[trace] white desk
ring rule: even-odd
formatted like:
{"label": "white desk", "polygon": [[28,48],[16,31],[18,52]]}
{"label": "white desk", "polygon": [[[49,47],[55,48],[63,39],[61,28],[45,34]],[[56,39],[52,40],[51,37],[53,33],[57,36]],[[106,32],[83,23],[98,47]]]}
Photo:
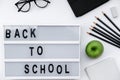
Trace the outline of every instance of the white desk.
{"label": "white desk", "polygon": [[[0,23],[1,27],[0,29],[1,35],[3,33],[2,29],[2,25],[17,25],[21,24],[22,25],[26,24],[33,25],[49,25],[53,24],[56,25],[63,24],[61,25],[68,24],[78,24],[82,27],[81,42],[81,80],[88,80],[88,78],[85,73],[84,70],[85,67],[89,65],[93,64],[104,58],[111,56],[115,57],[116,60],[118,64],[120,70],[120,49],[119,49],[104,42],[103,42],[105,49],[104,54],[98,59],[91,59],[86,56],[85,51],[85,47],[88,42],[97,38],[92,37],[85,33],[88,31],[90,31],[89,28],[92,24],[93,21],[98,21],[93,17],[96,16],[97,16],[101,18],[106,21],[107,21],[102,14],[101,11],[103,11],[105,12],[111,17],[110,7],[115,6],[118,8],[120,8],[120,1],[118,0],[112,0],[109,2],[96,9],[81,17],[77,18],[74,16],[72,11],[70,7],[67,2],[67,0],[51,0],[51,4],[45,9],[40,9],[33,4],[32,5],[30,12],[26,13],[19,13],[18,14],[17,9],[14,4],[15,3],[19,0],[1,0],[0,3]],[[1,66],[2,65],[4,65],[4,63],[2,62],[4,54],[1,54],[4,50],[2,47],[3,43],[2,38],[0,38],[0,51],[2,51],[0,54],[1,59],[2,58],[0,62],[0,73],[0,77],[3,77],[3,74],[1,73],[4,69],[4,66]],[[119,16],[119,17],[115,19],[113,19],[116,24],[118,24],[120,26],[119,22],[120,20],[120,15]],[[118,13],[120,14],[120,9],[116,9],[119,10]],[[4,36],[0,36],[1,37],[3,37]]]}

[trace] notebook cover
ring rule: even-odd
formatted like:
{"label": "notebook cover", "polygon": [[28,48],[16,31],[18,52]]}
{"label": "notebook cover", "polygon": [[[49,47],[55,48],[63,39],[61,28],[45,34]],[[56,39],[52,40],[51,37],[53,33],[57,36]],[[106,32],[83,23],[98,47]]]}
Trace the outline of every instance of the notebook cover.
{"label": "notebook cover", "polygon": [[106,59],[98,63],[93,65],[86,68],[85,70],[90,80],[120,80],[120,74],[117,64],[116,64],[114,59],[110,58],[109,58],[107,59]]}
{"label": "notebook cover", "polygon": [[70,5],[76,17],[82,16],[83,15],[92,10],[106,2],[110,0],[68,0],[68,2]]}

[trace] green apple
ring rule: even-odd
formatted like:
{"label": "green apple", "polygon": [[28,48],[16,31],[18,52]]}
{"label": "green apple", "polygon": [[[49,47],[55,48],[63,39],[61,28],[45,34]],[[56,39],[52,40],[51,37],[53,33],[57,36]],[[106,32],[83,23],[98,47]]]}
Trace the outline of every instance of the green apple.
{"label": "green apple", "polygon": [[89,42],[86,47],[86,54],[91,58],[97,58],[102,55],[103,51],[104,51],[104,47],[102,43],[96,40],[92,40],[94,41]]}

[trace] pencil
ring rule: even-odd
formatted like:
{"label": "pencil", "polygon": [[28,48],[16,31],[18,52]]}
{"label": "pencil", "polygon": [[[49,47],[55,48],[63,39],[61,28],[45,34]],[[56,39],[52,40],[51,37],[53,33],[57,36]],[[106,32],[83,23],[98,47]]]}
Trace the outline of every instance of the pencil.
{"label": "pencil", "polygon": [[108,14],[106,14],[103,12],[102,12],[105,17],[109,20],[116,29],[120,32],[120,30],[116,24],[106,15]]}
{"label": "pencil", "polygon": [[111,36],[99,29],[95,27],[90,28],[93,29],[101,33],[109,38],[112,38],[110,39],[114,40],[114,42],[118,43],[120,46],[120,41],[115,39],[115,38]]}
{"label": "pencil", "polygon": [[111,35],[115,38],[119,40],[120,40],[120,38],[109,31],[103,27],[99,24],[95,22],[92,22],[97,26]]}
{"label": "pencil", "polygon": [[120,46],[111,42],[107,40],[97,36],[91,33],[87,32],[88,34],[99,39],[112,45],[116,47],[120,48]]}
{"label": "pencil", "polygon": [[95,29],[94,28],[90,28],[91,30],[105,38],[119,45],[120,45],[120,42],[115,41],[115,40],[108,36]]}
{"label": "pencil", "polygon": [[99,21],[109,29],[113,32],[118,36],[120,37],[120,35],[115,31],[111,28],[99,18],[98,17],[94,17]]}

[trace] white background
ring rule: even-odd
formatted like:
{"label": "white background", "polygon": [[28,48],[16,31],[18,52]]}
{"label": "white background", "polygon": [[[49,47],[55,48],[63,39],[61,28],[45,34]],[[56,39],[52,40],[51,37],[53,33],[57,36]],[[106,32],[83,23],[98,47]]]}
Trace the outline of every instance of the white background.
{"label": "white background", "polygon": [[[91,22],[96,21],[97,21],[94,17],[94,16],[98,16],[99,17],[105,21],[107,22],[107,21],[104,16],[103,16],[101,12],[103,11],[109,15],[111,18],[112,16],[110,10],[110,8],[114,6],[117,7],[118,13],[119,13],[119,17],[115,19],[112,18],[116,24],[120,26],[120,0],[111,0],[107,3],[96,9],[81,17],[77,18],[74,15],[72,11],[67,2],[67,0],[51,0],[51,4],[46,8],[44,9],[40,9],[33,4],[32,5],[31,10],[27,13],[19,13],[18,14],[17,9],[14,4],[15,3],[19,0],[0,0],[0,80],[3,80],[4,72],[4,65],[3,61],[4,59],[4,55],[3,50],[4,52],[3,45],[3,26],[1,25],[26,25],[57,25],[78,24],[82,28],[81,41],[81,80],[88,80],[88,78],[86,75],[84,71],[84,68],[101,60],[110,56],[114,57],[116,61],[119,68],[120,70],[120,49],[117,48],[106,43],[101,41],[104,45],[105,49],[103,54],[100,58],[96,59],[91,59],[86,56],[85,51],[85,47],[88,42],[92,40],[97,39],[88,35],[86,32],[90,31],[89,28],[89,27],[94,24]],[[108,23],[109,25],[109,22]]]}

